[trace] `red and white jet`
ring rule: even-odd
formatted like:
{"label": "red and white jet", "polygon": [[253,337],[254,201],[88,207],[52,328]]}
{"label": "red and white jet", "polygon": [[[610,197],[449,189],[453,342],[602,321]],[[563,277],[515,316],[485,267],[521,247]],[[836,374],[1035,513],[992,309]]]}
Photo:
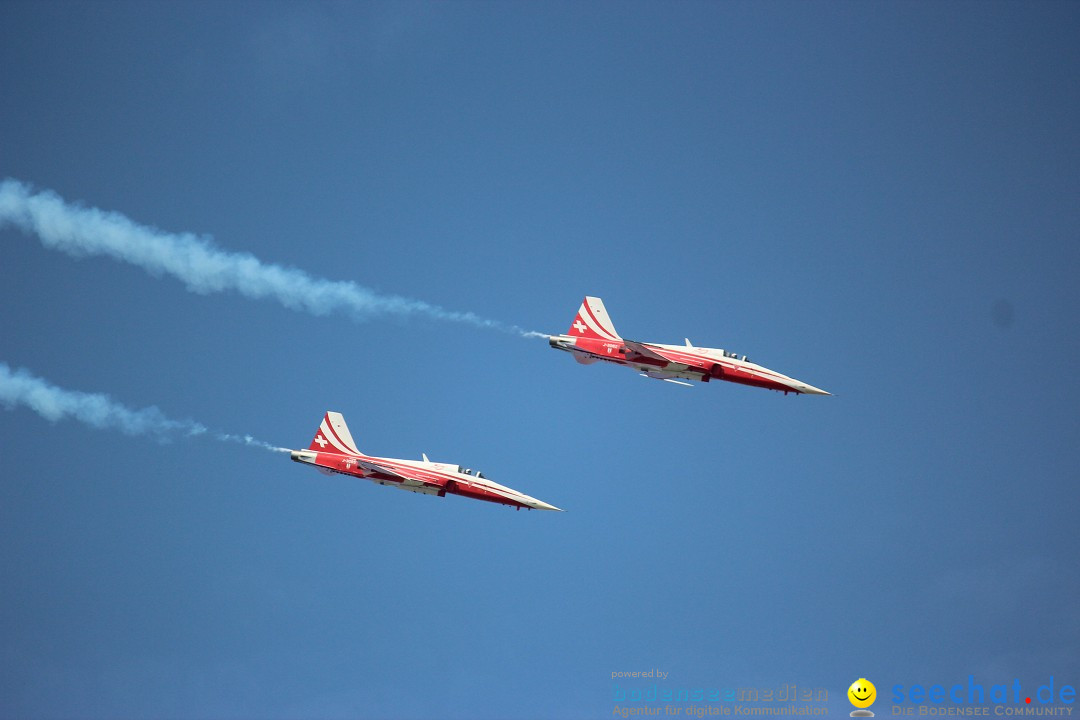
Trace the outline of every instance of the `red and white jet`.
{"label": "red and white jet", "polygon": [[681,379],[708,382],[714,378],[788,393],[826,395],[830,393],[751,362],[745,357],[720,349],[694,347],[687,338],[684,346],[637,342],[619,337],[601,299],[596,297],[586,297],[566,335],[549,336],[549,346],[570,353],[578,363],[587,364],[603,361],[631,367],[648,377],[686,385]]}
{"label": "red and white jet", "polygon": [[313,465],[325,473],[337,473],[369,480],[381,485],[394,487],[412,492],[444,497],[447,493],[485,501],[499,503],[518,508],[561,511],[556,507],[487,479],[482,474],[458,465],[430,462],[424,453],[421,461],[366,456],[358,450],[342,415],[336,412],[327,412],[307,450],[291,450],[292,461]]}

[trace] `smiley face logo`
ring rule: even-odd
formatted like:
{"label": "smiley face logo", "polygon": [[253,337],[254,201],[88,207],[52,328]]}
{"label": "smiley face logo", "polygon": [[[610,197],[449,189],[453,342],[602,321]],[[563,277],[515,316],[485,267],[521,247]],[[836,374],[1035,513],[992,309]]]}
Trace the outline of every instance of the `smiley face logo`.
{"label": "smiley face logo", "polygon": [[876,688],[872,683],[864,678],[860,678],[851,685],[848,690],[848,697],[851,703],[857,708],[866,708],[873,704],[876,698]]}

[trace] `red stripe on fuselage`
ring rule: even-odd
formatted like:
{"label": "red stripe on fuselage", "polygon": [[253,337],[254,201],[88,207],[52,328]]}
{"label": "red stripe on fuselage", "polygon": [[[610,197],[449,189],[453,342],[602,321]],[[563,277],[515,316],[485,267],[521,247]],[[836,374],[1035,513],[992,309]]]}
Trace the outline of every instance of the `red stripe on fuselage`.
{"label": "red stripe on fuselage", "polygon": [[[650,349],[666,358],[668,363],[678,363],[708,375],[715,364],[722,368],[722,375],[710,375],[720,379],[736,383],[787,392],[801,392],[785,382],[791,379],[776,372],[761,367],[747,368],[703,354],[682,350],[675,350],[646,344]],[[667,363],[648,357],[641,357],[632,361],[626,359],[626,354],[634,352],[621,342],[617,351],[608,352],[610,341],[598,340],[590,338],[578,338],[574,346],[600,359],[622,365],[664,368]]]}
{"label": "red stripe on fuselage", "polygon": [[473,499],[502,504],[513,507],[523,507],[528,508],[529,506],[523,503],[507,498],[482,487],[464,484],[458,480],[453,480],[448,482],[446,489],[447,493],[454,494]]}
{"label": "red stripe on fuselage", "polygon": [[[373,478],[363,475],[362,468],[355,466],[347,470],[342,467],[342,462],[349,459],[359,459],[385,467],[413,480],[430,484],[445,489],[447,493],[517,507],[530,507],[525,504],[500,495],[492,489],[479,485],[471,484],[474,477],[456,473],[449,473],[397,462],[388,459],[362,455],[356,456],[337,453],[319,453],[318,461],[323,460],[322,456],[328,456],[325,461],[316,463],[336,472],[369,480]],[[380,481],[401,483],[402,479],[389,476],[380,476]]]}

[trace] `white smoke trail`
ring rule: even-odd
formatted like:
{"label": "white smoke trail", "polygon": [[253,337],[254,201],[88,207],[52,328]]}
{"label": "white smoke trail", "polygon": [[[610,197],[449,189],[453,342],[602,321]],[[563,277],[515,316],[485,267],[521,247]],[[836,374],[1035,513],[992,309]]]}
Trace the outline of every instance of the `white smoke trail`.
{"label": "white smoke trail", "polygon": [[219,433],[214,437],[223,442],[232,442],[262,449],[272,452],[285,453],[291,452],[290,448],[279,447],[254,438],[249,435],[240,436],[231,434]]}
{"label": "white smoke trail", "polygon": [[72,418],[98,429],[116,429],[130,436],[148,435],[163,441],[176,437],[206,436],[225,442],[234,442],[275,452],[288,452],[288,448],[280,448],[251,437],[209,432],[203,424],[188,420],[174,420],[167,417],[156,407],[131,409],[115,401],[107,395],[67,390],[54,385],[23,368],[11,369],[6,363],[0,362],[0,404],[11,410],[18,406],[25,406],[51,422]]}
{"label": "white smoke trail", "polygon": [[230,252],[217,248],[210,238],[185,233],[175,234],[138,224],[121,214],[68,203],[49,190],[34,192],[29,185],[8,177],[0,183],[0,229],[8,223],[38,237],[43,245],[75,257],[102,255],[135,265],[156,276],[164,274],[177,278],[192,292],[207,294],[231,290],[252,299],[275,299],[285,307],[319,316],[340,310],[358,322],[380,315],[414,316],[419,315],[527,336],[522,328],[481,317],[471,312],[450,311],[422,301],[393,295],[383,295],[350,281],[336,281],[314,277],[299,269],[264,263],[251,254]]}

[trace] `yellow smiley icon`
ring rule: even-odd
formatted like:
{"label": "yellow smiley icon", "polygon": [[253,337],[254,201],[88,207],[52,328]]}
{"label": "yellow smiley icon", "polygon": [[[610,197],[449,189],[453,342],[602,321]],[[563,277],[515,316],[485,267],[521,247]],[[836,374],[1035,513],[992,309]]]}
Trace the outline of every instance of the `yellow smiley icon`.
{"label": "yellow smiley icon", "polygon": [[860,678],[851,685],[848,690],[848,696],[851,703],[857,708],[866,708],[873,704],[876,698],[876,689],[874,685],[864,678]]}

